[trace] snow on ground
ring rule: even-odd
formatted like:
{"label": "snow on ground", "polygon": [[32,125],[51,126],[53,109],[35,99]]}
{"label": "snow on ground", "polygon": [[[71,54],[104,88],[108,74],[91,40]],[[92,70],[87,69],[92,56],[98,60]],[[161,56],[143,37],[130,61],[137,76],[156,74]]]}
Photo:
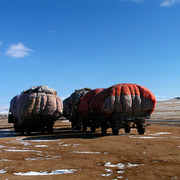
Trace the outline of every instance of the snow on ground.
{"label": "snow on ground", "polygon": [[97,152],[85,151],[74,151],[70,153],[76,153],[89,154],[101,154],[101,152]]}
{"label": "snow on ground", "polygon": [[10,160],[2,158],[0,161],[13,161],[11,160]]}
{"label": "snow on ground", "polygon": [[53,175],[62,174],[73,173],[78,170],[72,169],[60,169],[62,170],[58,169],[60,170],[54,170],[49,173],[47,171],[43,172],[36,172],[32,171],[28,172],[22,172],[14,173],[15,175],[28,176],[32,176],[47,175]]}
{"label": "snow on ground", "polygon": [[0,174],[6,173],[6,171],[4,170],[0,170]]}
{"label": "snow on ground", "polygon": [[[130,163],[124,164],[123,163],[113,164],[110,162],[106,162],[105,160],[105,165],[103,166],[111,168],[116,168],[121,169],[117,171],[118,174],[122,174],[124,173],[126,168],[130,168],[140,166],[144,166],[144,164],[134,164]],[[113,170],[111,169],[106,169],[104,170],[108,173],[102,174],[99,175],[104,176],[108,177],[106,176],[111,176],[113,174]],[[116,178],[123,178],[123,176],[119,176]]]}
{"label": "snow on ground", "polygon": [[40,151],[30,150],[20,149],[22,150],[18,149],[7,149],[4,151],[13,152],[28,152],[32,151],[37,152],[42,152]]}
{"label": "snow on ground", "polygon": [[50,147],[47,145],[36,145],[33,147]]}
{"label": "snow on ground", "polygon": [[165,138],[163,137],[153,137],[143,136],[141,137],[129,136],[131,138],[135,138],[146,139],[150,139],[161,138]]}
{"label": "snow on ground", "polygon": [[156,135],[154,136],[159,135],[170,134],[172,133],[166,132],[158,132],[160,133],[150,134],[148,135]]}
{"label": "snow on ground", "polygon": [[29,161],[42,160],[55,159],[62,157],[60,156],[49,156],[51,155],[44,157],[46,158],[41,157],[33,158],[25,158],[25,160]]}

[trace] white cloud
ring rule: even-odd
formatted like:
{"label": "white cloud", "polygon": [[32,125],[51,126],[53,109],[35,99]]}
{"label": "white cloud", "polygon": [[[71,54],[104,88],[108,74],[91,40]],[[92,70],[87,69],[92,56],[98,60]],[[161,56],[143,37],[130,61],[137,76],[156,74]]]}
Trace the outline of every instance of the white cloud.
{"label": "white cloud", "polygon": [[163,0],[162,2],[161,0],[160,6],[163,7],[169,7],[175,4],[180,3],[180,0]]}
{"label": "white cloud", "polygon": [[5,53],[7,55],[11,57],[18,58],[22,58],[22,57],[30,55],[31,54],[29,53],[34,51],[24,46],[23,43],[19,43],[17,44],[10,45],[8,49]]}

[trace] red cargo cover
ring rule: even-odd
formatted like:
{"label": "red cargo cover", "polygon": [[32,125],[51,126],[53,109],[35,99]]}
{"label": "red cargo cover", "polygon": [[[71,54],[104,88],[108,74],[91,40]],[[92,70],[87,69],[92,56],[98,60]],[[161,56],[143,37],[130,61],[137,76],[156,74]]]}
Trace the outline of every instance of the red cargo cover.
{"label": "red cargo cover", "polygon": [[152,113],[155,108],[156,101],[155,97],[152,93],[151,91],[144,87],[136,84],[128,84],[124,83],[122,84],[117,84],[106,89],[105,89],[94,96],[93,97],[89,103],[90,111],[95,114],[99,114],[105,116],[111,116],[115,113],[123,114],[122,113],[133,115],[131,114],[144,114],[145,112]]}
{"label": "red cargo cover", "polygon": [[89,115],[89,109],[90,111],[89,107],[89,103],[92,99],[94,97],[100,92],[104,90],[101,88],[97,88],[99,89],[95,89],[88,92],[85,96],[81,98],[80,104],[78,106],[78,112],[81,116],[85,116]]}

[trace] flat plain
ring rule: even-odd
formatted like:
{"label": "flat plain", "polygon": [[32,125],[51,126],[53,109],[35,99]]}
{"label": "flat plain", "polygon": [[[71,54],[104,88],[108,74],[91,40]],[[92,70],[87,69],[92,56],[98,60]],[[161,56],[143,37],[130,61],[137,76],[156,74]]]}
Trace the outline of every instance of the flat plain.
{"label": "flat plain", "polygon": [[120,130],[119,135],[115,136],[111,135],[111,129],[108,129],[107,135],[103,136],[98,128],[95,133],[76,131],[71,129],[70,121],[65,120],[61,121],[59,120],[55,122],[53,134],[46,134],[34,133],[30,136],[22,136],[14,132],[13,124],[9,124],[6,117],[0,117],[0,179],[16,180],[27,179],[64,179],[72,180],[91,179],[108,179],[139,180],[144,179],[148,180],[161,179],[173,180],[180,179],[180,99],[172,99],[174,100],[162,101],[157,102],[156,108],[150,120],[147,120],[148,125],[144,135],[139,135],[136,129],[132,129],[130,133],[125,133],[123,129]]}

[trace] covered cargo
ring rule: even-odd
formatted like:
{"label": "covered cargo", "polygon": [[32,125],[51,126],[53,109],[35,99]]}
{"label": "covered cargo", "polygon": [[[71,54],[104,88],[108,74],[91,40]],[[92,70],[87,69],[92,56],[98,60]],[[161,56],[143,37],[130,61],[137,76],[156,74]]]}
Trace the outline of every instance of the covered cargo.
{"label": "covered cargo", "polygon": [[78,105],[80,104],[81,100],[81,98],[85,96],[90,90],[91,92],[91,89],[89,88],[84,88],[76,90],[75,91],[75,92],[71,94],[69,98],[71,99],[69,101],[71,110],[70,116],[70,120],[72,123],[72,127],[78,129],[80,129],[80,125],[79,127],[77,120],[78,120]]}
{"label": "covered cargo", "polygon": [[150,115],[153,111],[155,108],[156,99],[155,98],[151,91],[144,87],[136,84],[127,84],[123,83],[125,84],[118,84],[105,89],[92,98],[89,107],[90,109],[93,114],[100,114],[105,117],[112,117],[115,115],[113,114],[118,114],[124,118],[137,118],[135,117]]}
{"label": "covered cargo", "polygon": [[63,100],[63,116],[68,119],[71,117],[71,110],[70,101],[70,97],[69,97]]}
{"label": "covered cargo", "polygon": [[57,92],[54,90],[46,86],[36,86],[22,92],[20,95],[16,96],[11,100],[10,105],[10,112],[14,117],[14,121],[15,131],[19,131],[23,134],[24,130],[28,133],[29,133],[34,130],[39,130],[40,128],[43,132],[46,126],[48,130],[50,132],[51,132],[55,120],[57,120],[62,114],[63,109],[63,105],[60,97],[57,96]]}
{"label": "covered cargo", "polygon": [[155,98],[151,91],[144,87],[136,84],[128,84],[124,83],[122,84],[118,84],[110,87],[106,89],[102,90],[97,93],[91,93],[87,93],[85,97],[82,99],[78,109],[79,114],[79,118],[81,122],[87,125],[91,122],[91,128],[95,124],[96,128],[100,126],[103,133],[106,133],[107,128],[112,127],[113,131],[113,134],[118,134],[120,128],[124,127],[126,132],[130,132],[130,122],[133,122],[134,126],[137,128],[139,133],[143,134],[145,130],[144,125],[145,119],[150,117],[150,113],[151,114],[155,108],[156,99]]}

